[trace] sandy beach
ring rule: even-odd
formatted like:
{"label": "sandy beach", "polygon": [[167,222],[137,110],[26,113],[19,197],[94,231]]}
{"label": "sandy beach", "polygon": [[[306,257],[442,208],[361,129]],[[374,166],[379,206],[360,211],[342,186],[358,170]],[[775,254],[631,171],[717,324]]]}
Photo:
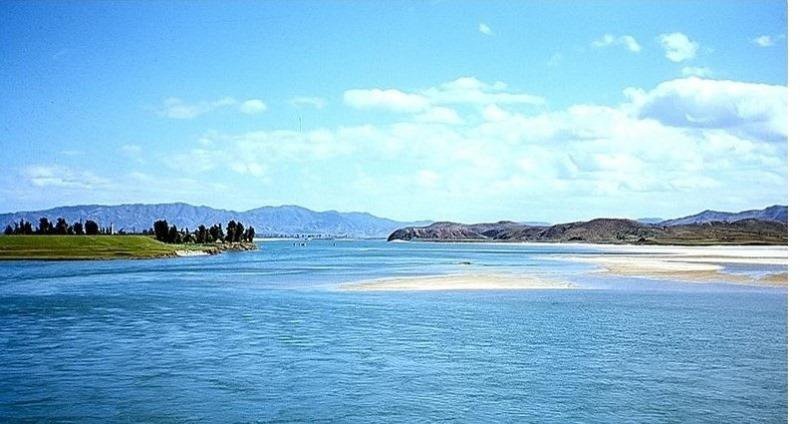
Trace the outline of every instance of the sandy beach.
{"label": "sandy beach", "polygon": [[598,253],[576,254],[564,257],[570,260],[598,265],[605,272],[614,275],[696,282],[721,282],[741,284],[788,285],[788,276],[785,271],[758,276],[726,272],[725,264],[750,265],[788,265],[788,249],[784,246],[702,246],[694,247],[672,246],[596,246],[602,251]]}
{"label": "sandy beach", "polygon": [[456,290],[527,290],[550,289],[565,289],[572,288],[571,284],[562,281],[548,280],[534,276],[526,276],[506,274],[458,274],[454,275],[446,275],[390,278],[371,280],[344,284],[339,287],[340,290],[349,291],[433,291]]}

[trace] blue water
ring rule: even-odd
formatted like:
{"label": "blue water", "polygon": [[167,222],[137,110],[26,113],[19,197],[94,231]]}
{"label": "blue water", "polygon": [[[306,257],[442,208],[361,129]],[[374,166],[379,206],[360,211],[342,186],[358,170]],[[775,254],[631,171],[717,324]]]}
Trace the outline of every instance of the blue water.
{"label": "blue water", "polygon": [[[602,276],[590,266],[564,261],[562,255],[577,251],[591,252],[591,248],[576,246],[530,246],[317,241],[301,248],[289,242],[264,242],[258,252],[232,253],[211,257],[132,261],[38,262],[0,262],[0,421],[187,422],[442,422],[786,422],[787,409],[787,290],[722,284],[695,284]],[[562,278],[580,287],[576,290],[453,292],[360,293],[335,291],[338,283],[379,277],[478,270],[545,274]]]}

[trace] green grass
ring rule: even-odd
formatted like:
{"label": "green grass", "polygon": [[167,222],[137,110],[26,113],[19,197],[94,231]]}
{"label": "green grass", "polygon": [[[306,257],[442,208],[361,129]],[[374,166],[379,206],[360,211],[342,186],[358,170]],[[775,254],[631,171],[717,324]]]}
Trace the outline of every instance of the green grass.
{"label": "green grass", "polygon": [[151,237],[134,235],[67,236],[49,235],[27,235],[23,236],[0,236],[0,260],[29,259],[56,260],[107,259],[124,258],[153,258],[173,255],[177,249],[186,250],[201,248],[203,246],[179,245],[171,245],[160,242]]}

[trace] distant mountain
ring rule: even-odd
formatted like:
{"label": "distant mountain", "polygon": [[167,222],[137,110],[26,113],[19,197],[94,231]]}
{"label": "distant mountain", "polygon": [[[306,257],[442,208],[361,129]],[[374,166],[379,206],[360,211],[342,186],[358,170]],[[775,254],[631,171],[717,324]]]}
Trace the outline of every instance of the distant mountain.
{"label": "distant mountain", "polygon": [[664,221],[663,218],[649,217],[643,217],[645,218],[640,218],[636,219],[637,222],[645,224],[656,224],[661,222]]}
{"label": "distant mountain", "polygon": [[545,226],[534,226],[506,221],[468,225],[450,222],[439,222],[423,227],[408,227],[397,230],[388,236],[389,241],[397,240],[446,241],[516,241],[539,242],[579,242],[621,244],[680,244],[691,245],[714,244],[786,244],[788,239],[787,225],[782,222],[747,219],[734,222],[717,222],[685,225],[665,226],[641,223],[633,220],[600,218],[584,222],[577,222]]}
{"label": "distant mountain", "polygon": [[754,219],[764,221],[774,221],[788,224],[788,207],[781,205],[775,205],[759,210],[750,210],[739,212],[723,212],[710,210],[706,210],[697,214],[679,218],[662,221],[658,225],[667,226],[685,225],[714,222],[734,222],[747,219]]}
{"label": "distant mountain", "polygon": [[232,219],[254,227],[259,235],[316,235],[359,238],[384,237],[395,229],[410,225],[422,225],[427,224],[422,222],[416,223],[400,222],[360,212],[314,211],[298,206],[263,207],[242,212],[229,210],[217,209],[205,206],[195,206],[184,203],[171,203],[167,204],[130,204],[110,206],[98,205],[88,205],[61,207],[45,210],[0,214],[0,222],[3,226],[22,219],[36,223],[42,216],[52,220],[62,217],[71,222],[92,219],[104,226],[113,224],[115,229],[136,232],[151,228],[155,220],[165,219],[179,227],[194,228],[201,224],[225,223]]}

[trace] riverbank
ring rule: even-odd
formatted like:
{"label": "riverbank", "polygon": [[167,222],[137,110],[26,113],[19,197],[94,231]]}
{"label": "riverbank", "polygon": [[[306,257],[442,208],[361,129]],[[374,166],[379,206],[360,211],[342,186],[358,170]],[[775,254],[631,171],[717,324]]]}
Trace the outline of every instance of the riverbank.
{"label": "riverbank", "polygon": [[256,250],[257,246],[253,243],[181,244],[168,244],[160,242],[149,236],[137,235],[61,236],[57,235],[26,235],[22,236],[0,236],[0,260],[94,260],[117,259],[142,259],[219,254],[224,251],[235,251]]}

